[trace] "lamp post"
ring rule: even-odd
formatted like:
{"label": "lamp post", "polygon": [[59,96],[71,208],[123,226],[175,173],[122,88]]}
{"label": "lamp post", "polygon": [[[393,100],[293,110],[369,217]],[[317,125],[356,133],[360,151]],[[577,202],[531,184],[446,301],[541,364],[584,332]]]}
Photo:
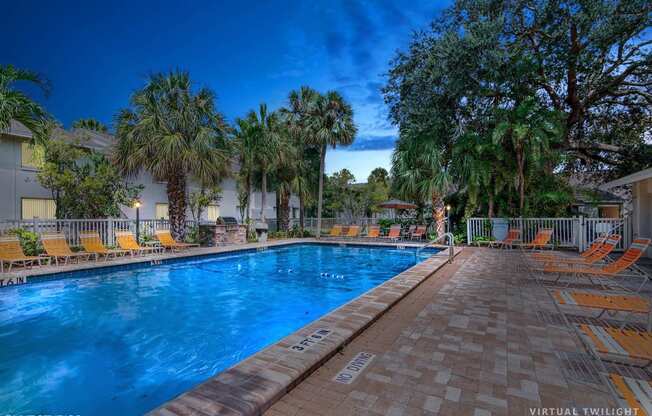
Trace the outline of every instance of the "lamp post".
{"label": "lamp post", "polygon": [[451,205],[447,205],[446,208],[446,220],[447,232],[451,232],[450,217],[450,215]]}
{"label": "lamp post", "polygon": [[136,210],[136,241],[140,244],[140,216],[139,209],[141,206],[141,202],[137,199],[134,203],[134,207]]}

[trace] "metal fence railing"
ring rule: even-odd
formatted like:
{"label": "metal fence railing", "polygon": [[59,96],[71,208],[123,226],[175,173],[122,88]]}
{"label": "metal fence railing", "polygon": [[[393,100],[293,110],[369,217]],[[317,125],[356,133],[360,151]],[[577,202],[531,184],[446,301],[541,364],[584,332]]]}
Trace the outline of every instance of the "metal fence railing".
{"label": "metal fence railing", "polygon": [[532,240],[540,228],[550,228],[554,229],[552,241],[555,246],[573,248],[583,251],[599,236],[607,234],[618,234],[622,237],[616,249],[622,250],[630,245],[632,240],[632,224],[629,217],[619,218],[595,218],[575,217],[571,218],[471,218],[467,219],[467,242],[470,244],[480,238],[486,239],[497,238],[496,231],[500,227],[520,230],[521,240],[527,242]]}
{"label": "metal fence railing", "polygon": [[[79,233],[86,231],[97,231],[102,239],[103,243],[110,246],[115,246],[115,231],[130,231],[135,232],[136,228],[136,219],[62,219],[54,220],[34,219],[32,220],[0,220],[0,235],[4,234],[13,229],[20,228],[40,234],[45,233],[61,233],[65,234],[68,244],[72,246],[77,246],[80,244],[79,239]],[[140,235],[146,237],[153,237],[156,230],[169,228],[169,221],[160,219],[157,220],[149,219],[140,220]],[[185,222],[188,227],[195,225],[194,221],[189,220]]]}

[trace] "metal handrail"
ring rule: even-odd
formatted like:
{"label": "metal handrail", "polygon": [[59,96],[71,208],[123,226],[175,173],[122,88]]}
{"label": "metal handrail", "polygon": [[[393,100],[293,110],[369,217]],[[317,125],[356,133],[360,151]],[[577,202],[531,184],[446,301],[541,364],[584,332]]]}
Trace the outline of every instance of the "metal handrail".
{"label": "metal handrail", "polygon": [[448,255],[449,255],[448,263],[453,263],[454,257],[454,237],[452,233],[448,232],[443,234],[442,236],[438,237],[434,240],[418,248],[415,253],[415,256],[418,257],[422,250],[430,246],[440,245],[439,244],[435,244],[444,238],[448,240],[448,244],[446,246],[449,251]]}

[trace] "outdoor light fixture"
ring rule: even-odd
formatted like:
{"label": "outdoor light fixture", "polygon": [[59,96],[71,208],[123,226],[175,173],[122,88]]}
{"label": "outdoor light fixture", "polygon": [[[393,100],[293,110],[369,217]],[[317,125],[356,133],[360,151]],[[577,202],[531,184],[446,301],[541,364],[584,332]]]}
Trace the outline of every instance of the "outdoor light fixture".
{"label": "outdoor light fixture", "polygon": [[133,206],[136,210],[136,240],[140,245],[140,238],[139,240],[140,230],[140,225],[139,227],[140,217],[139,208],[140,208],[142,204],[139,200],[135,200],[133,204]]}

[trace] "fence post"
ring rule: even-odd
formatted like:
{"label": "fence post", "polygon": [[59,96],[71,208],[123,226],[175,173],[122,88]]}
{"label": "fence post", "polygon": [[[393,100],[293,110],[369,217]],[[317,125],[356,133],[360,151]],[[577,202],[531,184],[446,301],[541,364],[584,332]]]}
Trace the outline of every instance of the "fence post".
{"label": "fence post", "polygon": [[114,226],[112,218],[108,218],[107,220],[106,218],[107,225],[106,230],[107,228],[107,244],[111,246],[115,245],[114,244],[114,240],[113,235],[114,235],[113,230],[113,226]]}
{"label": "fence post", "polygon": [[472,218],[468,218],[470,219],[467,219],[467,245],[471,246],[471,224]]}

